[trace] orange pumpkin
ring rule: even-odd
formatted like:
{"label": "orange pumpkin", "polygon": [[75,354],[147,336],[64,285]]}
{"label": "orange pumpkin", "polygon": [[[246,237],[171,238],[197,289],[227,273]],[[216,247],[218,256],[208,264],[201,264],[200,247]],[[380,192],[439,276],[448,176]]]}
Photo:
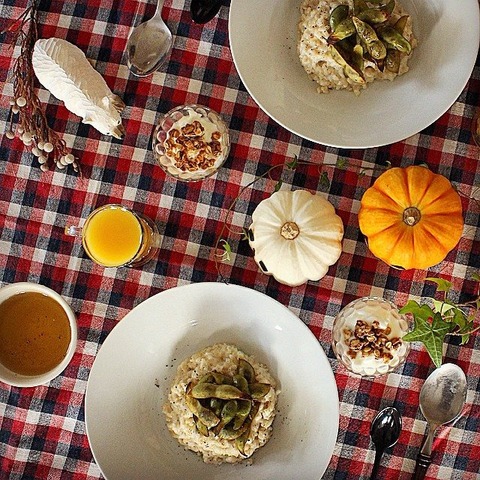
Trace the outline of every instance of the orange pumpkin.
{"label": "orange pumpkin", "polygon": [[425,269],[441,262],[460,240],[464,225],[460,198],[448,179],[421,166],[412,166],[405,168],[392,168],[383,173],[365,193],[362,198],[359,214],[359,224],[361,232],[367,237],[369,248],[373,254],[390,265],[406,269]]}

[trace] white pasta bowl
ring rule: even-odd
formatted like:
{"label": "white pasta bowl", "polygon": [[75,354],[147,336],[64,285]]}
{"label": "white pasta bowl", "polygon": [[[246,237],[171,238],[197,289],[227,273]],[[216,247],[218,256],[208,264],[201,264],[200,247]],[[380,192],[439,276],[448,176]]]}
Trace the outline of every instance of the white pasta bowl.
{"label": "white pasta bowl", "polygon": [[477,56],[480,34],[479,7],[477,0],[464,0],[460,3],[449,0],[397,0],[412,17],[414,34],[419,42],[409,62],[410,71],[392,81],[375,81],[357,97],[352,92],[338,91],[322,94],[317,93],[315,84],[306,74],[297,56],[297,28],[302,0],[231,0],[229,23],[230,46],[237,70],[245,86],[253,98],[268,115],[291,132],[317,143],[342,148],[367,148],[390,144],[407,138],[428,127],[447,111],[458,98],[471,75]]}
{"label": "white pasta bowl", "polygon": [[[297,478],[304,480],[319,480],[328,466],[337,437],[339,417],[338,393],[332,370],[320,344],[304,323],[284,306],[267,296],[247,288],[217,283],[199,283],[167,290],[143,302],[128,314],[111,332],[98,353],[89,377],[85,401],[87,433],[94,457],[107,480],[142,479],[183,480],[193,478],[197,480],[240,480],[263,479],[290,480]],[[184,450],[168,431],[162,410],[178,366],[185,359],[207,346],[223,342],[234,344],[266,365],[279,383],[280,391],[271,439],[253,455],[253,465],[243,464],[206,465],[196,453]]]}

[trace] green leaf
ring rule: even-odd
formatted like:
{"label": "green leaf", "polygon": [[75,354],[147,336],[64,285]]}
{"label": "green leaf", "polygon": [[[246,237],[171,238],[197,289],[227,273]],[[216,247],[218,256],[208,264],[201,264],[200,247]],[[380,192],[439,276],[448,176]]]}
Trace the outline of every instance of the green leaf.
{"label": "green leaf", "polygon": [[447,301],[442,301],[434,299],[432,299],[433,306],[434,306],[433,310],[436,314],[436,312],[443,314],[442,315],[450,311],[456,307],[449,302]]}
{"label": "green leaf", "polygon": [[461,343],[462,345],[468,342],[470,335],[466,332],[470,332],[473,328],[473,321],[469,321],[465,312],[459,308],[454,308],[454,315],[452,321],[458,328],[456,333],[461,334]]}
{"label": "green leaf", "polygon": [[225,240],[223,238],[221,241],[224,251],[222,255],[222,261],[226,262],[230,262],[231,260],[231,256],[232,252],[230,244]]}
{"label": "green leaf", "polygon": [[464,311],[463,311],[459,308],[454,307],[454,315],[452,319],[452,320],[460,329],[464,327],[468,322],[467,316]]}
{"label": "green leaf", "polygon": [[322,172],[320,179],[320,185],[322,189],[324,189],[328,190],[330,187],[330,181],[327,173],[326,172]]}
{"label": "green leaf", "polygon": [[477,281],[480,282],[480,274],[475,273],[473,274],[472,275],[472,279]]}
{"label": "green leaf", "polygon": [[340,157],[339,157],[336,162],[336,164],[337,168],[342,169],[346,168],[348,165],[348,161],[346,158]]}
{"label": "green leaf", "polygon": [[420,306],[416,301],[410,300],[406,305],[399,310],[399,314],[405,314],[410,313],[416,318],[420,318],[426,321],[434,317],[434,313],[430,306],[424,304]]}
{"label": "green leaf", "polygon": [[446,280],[442,278],[430,277],[428,277],[424,280],[429,281],[430,281],[437,284],[437,291],[440,292],[449,292],[452,286],[451,282]]}
{"label": "green leaf", "polygon": [[242,230],[242,236],[241,241],[245,241],[245,240],[249,241],[250,239],[250,230],[247,228],[243,227]]}
{"label": "green leaf", "polygon": [[422,342],[436,367],[439,367],[442,363],[442,349],[445,336],[452,331],[452,324],[444,321],[440,313],[435,313],[431,323],[426,319],[423,318],[423,310],[419,316],[414,316],[415,325],[413,330],[406,334],[402,340],[411,342],[416,341]]}
{"label": "green leaf", "polygon": [[462,335],[461,336],[461,345],[465,345],[468,341],[471,335],[467,332],[471,332],[474,328],[474,321],[470,321],[466,323],[464,327],[460,329],[457,333]]}
{"label": "green leaf", "polygon": [[297,158],[296,154],[291,162],[287,162],[286,165],[289,169],[295,170],[298,164],[298,156]]}
{"label": "green leaf", "polygon": [[281,180],[279,180],[276,184],[274,188],[274,192],[278,192],[283,184],[283,181]]}

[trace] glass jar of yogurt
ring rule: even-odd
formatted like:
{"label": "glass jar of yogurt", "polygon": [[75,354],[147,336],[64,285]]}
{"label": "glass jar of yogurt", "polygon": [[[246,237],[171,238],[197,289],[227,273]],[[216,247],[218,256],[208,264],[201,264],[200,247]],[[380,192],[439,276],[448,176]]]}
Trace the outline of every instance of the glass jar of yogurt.
{"label": "glass jar of yogurt", "polygon": [[218,114],[206,106],[191,104],[177,107],[161,116],[153,134],[152,145],[154,156],[164,171],[175,178],[186,181],[196,181],[204,179],[214,174],[223,164],[228,156],[230,148],[230,142],[228,128]]}
{"label": "glass jar of yogurt", "polygon": [[410,349],[409,343],[402,341],[402,337],[408,332],[409,326],[405,317],[399,313],[397,307],[391,302],[382,298],[372,297],[363,297],[352,302],[342,309],[335,319],[332,334],[332,347],[337,358],[350,372],[363,376],[376,377],[390,372],[398,367],[405,361]]}

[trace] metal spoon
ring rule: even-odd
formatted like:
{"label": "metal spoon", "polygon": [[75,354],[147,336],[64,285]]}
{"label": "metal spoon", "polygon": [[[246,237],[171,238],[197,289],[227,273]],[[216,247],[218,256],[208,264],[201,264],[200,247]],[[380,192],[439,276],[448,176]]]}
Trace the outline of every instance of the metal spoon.
{"label": "metal spoon", "polygon": [[127,65],[133,74],[141,77],[150,75],[164,63],[170,54],[173,43],[172,34],[162,19],[161,16],[164,0],[158,0],[155,14],[151,19],[141,24],[134,28],[128,40],[126,49],[127,53]]}
{"label": "metal spoon", "polygon": [[427,378],[420,392],[420,409],[427,421],[428,432],[421,449],[418,455],[414,475],[414,480],[420,480],[425,477],[427,469],[431,462],[432,443],[435,432],[439,426],[450,422],[454,420],[461,414],[466,400],[467,388],[466,378],[464,373],[461,368],[456,365],[447,363],[433,371]]}
{"label": "metal spoon", "polygon": [[402,426],[401,416],[396,408],[392,407],[387,407],[379,412],[373,421],[370,432],[371,438],[375,446],[376,452],[374,464],[370,478],[375,480],[382,456],[385,450],[395,445],[397,442],[401,432]]}
{"label": "metal spoon", "polygon": [[219,11],[222,5],[223,0],[191,0],[191,6],[190,8],[192,20],[196,23],[203,24],[208,22],[215,17],[215,16]]}

